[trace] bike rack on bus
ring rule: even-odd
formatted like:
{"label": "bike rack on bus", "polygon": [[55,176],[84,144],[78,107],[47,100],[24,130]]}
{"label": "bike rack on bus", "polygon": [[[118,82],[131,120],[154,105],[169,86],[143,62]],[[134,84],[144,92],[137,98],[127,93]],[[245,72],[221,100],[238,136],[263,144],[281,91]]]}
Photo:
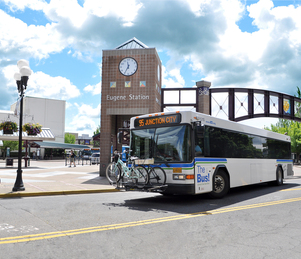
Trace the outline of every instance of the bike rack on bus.
{"label": "bike rack on bus", "polygon": [[123,182],[121,181],[117,183],[116,189],[128,191],[133,191],[152,192],[164,192],[168,186],[167,184],[162,185],[154,186],[150,184],[145,185],[132,182]]}

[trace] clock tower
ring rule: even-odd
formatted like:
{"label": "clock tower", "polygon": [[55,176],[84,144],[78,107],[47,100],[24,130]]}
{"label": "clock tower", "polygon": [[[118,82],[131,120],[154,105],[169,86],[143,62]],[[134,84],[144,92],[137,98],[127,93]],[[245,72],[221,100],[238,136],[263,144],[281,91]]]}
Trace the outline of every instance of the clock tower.
{"label": "clock tower", "polygon": [[111,158],[111,146],[113,146],[113,151],[116,147],[121,153],[121,145],[117,145],[117,137],[118,129],[128,127],[128,122],[131,117],[144,114],[159,112],[161,111],[161,85],[162,81],[161,68],[161,62],[155,48],[150,48],[135,38],[133,38],[112,50],[103,50],[102,71],[101,113],[100,153],[100,175],[104,175],[106,167]]}

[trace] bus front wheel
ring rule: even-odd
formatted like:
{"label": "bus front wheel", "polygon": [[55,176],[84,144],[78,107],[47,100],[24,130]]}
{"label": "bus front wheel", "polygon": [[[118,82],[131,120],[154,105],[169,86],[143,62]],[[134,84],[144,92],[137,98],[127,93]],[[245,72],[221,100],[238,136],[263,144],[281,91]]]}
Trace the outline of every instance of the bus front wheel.
{"label": "bus front wheel", "polygon": [[228,193],[230,187],[229,186],[229,178],[227,174],[224,170],[218,170],[213,179],[213,191],[208,195],[212,198],[213,198],[217,199],[222,198]]}

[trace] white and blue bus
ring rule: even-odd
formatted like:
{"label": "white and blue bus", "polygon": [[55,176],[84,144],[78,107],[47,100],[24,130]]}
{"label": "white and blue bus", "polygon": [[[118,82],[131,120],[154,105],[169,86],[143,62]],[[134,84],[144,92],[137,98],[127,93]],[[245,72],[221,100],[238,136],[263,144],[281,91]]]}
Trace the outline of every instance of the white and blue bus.
{"label": "white and blue bus", "polygon": [[283,179],[293,176],[293,161],[291,157],[291,144],[289,136],[257,128],[191,111],[179,111],[144,115],[132,118],[130,123],[131,133],[130,145],[131,155],[144,159],[151,158],[165,170],[167,176],[166,183],[167,187],[163,190],[163,194],[195,194],[208,193],[215,198],[222,198],[230,188],[273,181],[277,185],[283,185]]}

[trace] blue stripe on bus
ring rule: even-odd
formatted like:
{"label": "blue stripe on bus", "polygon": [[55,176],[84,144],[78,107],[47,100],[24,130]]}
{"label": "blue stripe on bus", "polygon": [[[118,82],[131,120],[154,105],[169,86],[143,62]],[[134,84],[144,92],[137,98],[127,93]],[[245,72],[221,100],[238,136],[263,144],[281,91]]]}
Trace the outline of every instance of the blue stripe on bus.
{"label": "blue stripe on bus", "polygon": [[277,161],[276,159],[277,163],[293,163],[293,160],[291,159],[277,159]]}
{"label": "blue stripe on bus", "polygon": [[[225,158],[195,158],[195,162],[189,163],[168,163],[168,167],[166,164],[162,163],[159,165],[167,169],[170,167],[171,168],[193,168],[195,164],[200,163],[227,163],[227,159]],[[277,159],[276,162],[279,163],[293,163],[293,160],[289,159]]]}

